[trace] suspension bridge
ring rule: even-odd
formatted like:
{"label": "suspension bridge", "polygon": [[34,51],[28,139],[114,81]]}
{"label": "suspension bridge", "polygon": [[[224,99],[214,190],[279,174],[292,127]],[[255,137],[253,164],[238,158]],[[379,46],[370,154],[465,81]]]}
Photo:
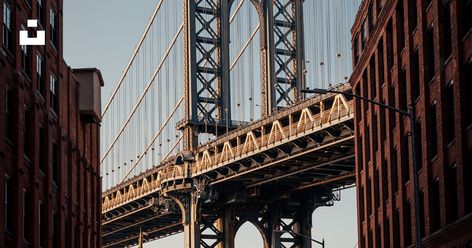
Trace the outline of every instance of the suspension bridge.
{"label": "suspension bridge", "polygon": [[102,188],[102,247],[126,247],[184,232],[185,247],[234,247],[234,235],[244,222],[252,222],[262,234],[265,247],[311,247],[311,241],[302,236],[311,236],[311,215],[317,207],[331,205],[340,198],[339,190],[353,185],[355,181],[353,100],[337,93],[306,98],[299,90],[309,87],[334,88],[339,91],[350,91],[348,80],[351,71],[350,28],[360,1],[246,0],[159,0],[142,36],[103,110],[101,158]]}

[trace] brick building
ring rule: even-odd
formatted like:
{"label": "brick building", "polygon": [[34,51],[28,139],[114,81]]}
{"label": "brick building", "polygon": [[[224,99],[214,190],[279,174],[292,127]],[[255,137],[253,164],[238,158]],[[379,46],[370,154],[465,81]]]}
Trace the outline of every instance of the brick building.
{"label": "brick building", "polygon": [[[98,69],[85,69],[71,70],[63,60],[62,23],[62,0],[0,0],[1,25],[0,40],[0,220],[0,247],[100,247],[101,183],[99,173],[99,145],[100,87],[104,84]],[[38,28],[46,31],[46,46],[19,46],[19,30],[26,28],[28,18],[39,20]]]}
{"label": "brick building", "polygon": [[[355,93],[406,110],[410,104],[414,104],[416,147],[419,174],[421,233],[424,247],[472,247],[472,0],[364,0],[357,15],[352,31],[354,70],[351,81]],[[409,119],[376,106],[356,101],[356,140],[359,247],[403,247],[414,246],[416,240],[411,142],[409,135]]]}

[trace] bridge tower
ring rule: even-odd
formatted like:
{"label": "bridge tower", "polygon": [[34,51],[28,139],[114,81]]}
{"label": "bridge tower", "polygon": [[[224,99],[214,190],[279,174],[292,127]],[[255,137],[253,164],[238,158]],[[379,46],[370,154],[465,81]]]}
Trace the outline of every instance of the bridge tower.
{"label": "bridge tower", "polygon": [[[229,53],[230,33],[230,11],[234,0],[184,0],[184,69],[185,119],[178,123],[178,129],[183,130],[184,150],[193,152],[198,147],[198,137],[200,133],[222,134],[238,127],[231,118]],[[212,211],[202,211],[199,206],[206,192],[200,190],[199,185],[204,188],[204,183],[192,178],[190,166],[191,156],[181,160],[187,174],[187,187],[169,190],[166,195],[174,200],[181,209],[185,235],[185,248],[210,247],[233,248],[236,230],[245,221],[249,221],[257,225],[264,239],[265,247],[283,247],[282,243],[292,243],[293,247],[306,248],[311,246],[311,241],[295,235],[295,232],[311,237],[311,217],[315,204],[315,196],[310,200],[270,203],[253,203],[247,202],[243,209],[233,206],[213,209]],[[261,109],[262,116],[267,117],[279,109],[289,106],[303,99],[299,91],[305,87],[304,72],[303,0],[250,0],[258,14],[260,24],[261,49]],[[282,231],[290,237],[277,237],[275,231]],[[299,207],[289,211],[287,204],[293,204]],[[283,220],[290,220],[287,224]]]}

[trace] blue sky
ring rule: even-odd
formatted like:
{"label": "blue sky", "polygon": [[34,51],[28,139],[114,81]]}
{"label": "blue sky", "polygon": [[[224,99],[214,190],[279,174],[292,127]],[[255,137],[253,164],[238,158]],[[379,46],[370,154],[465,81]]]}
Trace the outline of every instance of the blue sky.
{"label": "blue sky", "polygon": [[[71,67],[96,67],[101,69],[105,82],[102,94],[105,103],[111,91],[126,65],[137,43],[158,0],[99,0],[64,0],[64,58]],[[313,216],[313,234],[316,239],[325,239],[327,247],[354,247],[357,243],[356,212],[355,189],[350,189],[342,192],[342,200],[329,208],[321,208],[316,210]],[[236,239],[236,247],[248,247],[255,248],[262,247],[262,241],[254,227],[247,225],[238,232]],[[158,241],[149,243],[144,247],[182,247],[183,241],[181,234]],[[330,0],[334,2],[359,2],[359,0]],[[313,58],[312,64],[319,64],[317,58]],[[343,37],[350,37],[350,34],[343,33]],[[319,1],[327,4],[328,0]],[[326,51],[325,47],[320,50]],[[325,58],[327,62],[330,58]]]}

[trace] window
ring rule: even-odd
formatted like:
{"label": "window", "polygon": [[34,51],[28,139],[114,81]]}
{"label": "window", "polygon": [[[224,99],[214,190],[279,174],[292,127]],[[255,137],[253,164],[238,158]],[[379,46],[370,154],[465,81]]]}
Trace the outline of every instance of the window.
{"label": "window", "polygon": [[359,35],[356,35],[354,39],[353,50],[354,48],[354,65],[358,65],[357,64],[359,60],[359,52],[358,45],[359,39],[358,41]]}
{"label": "window", "polygon": [[393,236],[393,247],[400,247],[400,243],[399,245],[400,239],[400,214],[398,209],[395,209],[393,215],[394,213],[393,220],[393,225],[394,229]]}
{"label": "window", "polygon": [[464,11],[463,9],[464,17],[464,32],[466,34],[471,30],[472,26],[472,15],[469,14],[472,13],[472,0],[463,0],[464,4]]}
{"label": "window", "polygon": [[367,40],[367,29],[368,29],[367,25],[368,25],[365,19],[364,20],[362,24],[361,31],[361,46],[363,51],[364,49],[366,44],[365,44]]}
{"label": "window", "polygon": [[11,232],[13,227],[13,218],[12,220],[13,214],[13,208],[12,201],[13,203],[12,192],[12,185],[10,177],[7,175],[5,175],[4,190],[4,215],[5,213],[4,220],[5,224],[4,222],[5,231]]}
{"label": "window", "polygon": [[434,53],[435,55],[434,49],[435,51],[434,44],[434,27],[432,23],[426,32],[425,51],[425,80],[426,78],[425,83],[428,83],[434,78],[435,74],[435,62]]}
{"label": "window", "polygon": [[24,129],[23,133],[24,139],[24,155],[29,159],[31,159],[31,148],[32,142],[31,142],[33,139],[31,131],[32,127],[32,115],[31,111],[29,107],[25,106],[24,111]]}
{"label": "window", "polygon": [[3,45],[6,50],[10,50],[13,48],[13,44],[12,40],[13,36],[12,27],[12,22],[11,9],[9,5],[8,5],[6,1],[3,1]]}
{"label": "window", "polygon": [[436,156],[438,151],[437,142],[437,116],[436,101],[433,101],[433,102],[430,107],[430,124],[428,125],[430,134],[430,139],[428,143],[430,147],[431,157],[432,158]]}
{"label": "window", "polygon": [[465,207],[465,213],[471,213],[472,211],[472,194],[470,194],[469,189],[472,188],[472,149],[467,152],[465,163],[463,167],[463,171],[464,175],[463,178],[464,184],[464,188],[463,193],[464,191]]}
{"label": "window", "polygon": [[432,202],[433,208],[431,216],[430,214],[431,220],[431,233],[439,229],[440,225],[440,190],[439,179],[437,176],[433,181],[432,192],[433,190],[432,199],[433,197]]}
{"label": "window", "polygon": [[445,117],[446,125],[446,143],[449,143],[453,141],[455,137],[455,124],[454,103],[454,85],[452,80],[446,85],[445,92],[445,97],[444,101],[446,105]]}
{"label": "window", "polygon": [[55,11],[52,9],[50,9],[50,41],[53,46],[53,47],[57,48],[57,19]]}
{"label": "window", "polygon": [[[30,50],[29,46],[23,45],[21,46],[22,56],[22,68],[24,73],[29,77],[30,75]],[[22,29],[24,30],[24,28],[22,25]]]}
{"label": "window", "polygon": [[398,37],[397,44],[398,46],[397,51],[399,54],[401,50],[402,51],[405,45],[405,35],[404,20],[403,1],[399,1],[397,4],[396,12],[397,20],[397,33]]}
{"label": "window", "polygon": [[57,214],[56,215],[55,211],[52,211],[52,219],[51,223],[52,227],[51,226],[52,232],[52,247],[59,247],[58,243],[59,237],[58,238],[59,232],[59,226]]}
{"label": "window", "polygon": [[43,3],[43,0],[37,0],[36,2],[37,18],[40,25],[44,25],[45,21],[44,19],[45,19]]}
{"label": "window", "polygon": [[5,106],[5,115],[6,119],[5,128],[5,133],[7,140],[8,140],[13,143],[14,142],[15,128],[15,122],[13,113],[14,109],[14,101],[13,90],[7,85],[6,84],[6,88],[5,101],[6,101]]}
{"label": "window", "polygon": [[387,216],[385,216],[384,223],[384,230],[383,234],[384,238],[384,248],[390,248],[390,221]]}
{"label": "window", "polygon": [[449,168],[447,168],[447,178],[446,185],[447,195],[449,199],[446,201],[447,207],[446,206],[447,218],[447,223],[451,223],[458,219],[458,212],[457,179],[457,168],[456,163]]}
{"label": "window", "polygon": [[40,231],[39,237],[40,243],[39,241],[40,247],[45,247],[45,242],[47,238],[47,227],[45,222],[46,218],[46,208],[42,202],[40,200],[38,209],[39,213],[38,212],[39,220],[39,233]]}
{"label": "window", "polygon": [[396,193],[398,190],[398,181],[397,183],[398,178],[397,174],[398,170],[397,150],[398,149],[394,148],[391,153],[391,171],[392,189],[393,193]]}
{"label": "window", "polygon": [[379,79],[380,84],[382,85],[385,83],[384,74],[384,65],[383,40],[381,39],[378,46],[378,60],[377,67]]}
{"label": "window", "polygon": [[30,224],[31,226],[30,219],[30,199],[29,192],[25,189],[23,189],[23,236],[26,241],[29,241],[30,239],[31,231]]}
{"label": "window", "polygon": [[410,0],[408,1],[409,5],[409,10],[408,8],[409,14],[409,20],[410,33],[412,33],[416,30],[417,26],[417,17],[418,19],[417,12],[417,0]]}
{"label": "window", "polygon": [[387,165],[387,161],[386,159],[382,159],[381,170],[381,177],[382,183],[381,181],[382,187],[382,197],[383,203],[386,207],[387,203],[388,198],[389,200],[388,187],[388,178]]}
{"label": "window", "polygon": [[58,146],[56,142],[53,142],[52,147],[52,166],[53,180],[56,184],[57,183],[60,177],[59,176],[59,160],[58,155],[59,157],[59,151]]}
{"label": "window", "polygon": [[[464,70],[465,74],[465,80],[463,84],[465,85],[465,94],[463,94],[464,97],[466,102],[465,106],[472,106],[472,97],[470,97],[472,94],[472,57],[471,57],[466,65]],[[466,121],[465,127],[472,126],[472,115],[465,113],[468,111],[464,111],[465,119],[464,117],[465,123]]]}
{"label": "window", "polygon": [[424,206],[425,208],[424,201],[424,193],[425,192],[421,191],[419,193],[419,215],[421,226],[420,232],[420,236],[421,238],[424,237],[425,233],[425,217]]}
{"label": "window", "polygon": [[447,58],[451,55],[452,51],[452,26],[451,17],[450,0],[446,0],[445,2],[444,0],[444,5],[441,9],[443,13],[444,22],[443,23],[444,31],[439,33],[443,36],[444,43],[443,56],[443,61],[447,60]]}
{"label": "window", "polygon": [[397,88],[399,92],[399,108],[403,110],[407,110],[407,105],[406,86],[406,69],[404,66],[400,71],[399,73],[398,88]]}
{"label": "window", "polygon": [[415,49],[412,56],[411,60],[410,75],[411,75],[410,79],[410,83],[411,99],[412,103],[416,102],[420,94],[420,92],[419,85],[420,87],[419,78],[419,72],[420,74],[419,67],[419,56],[418,49]]}
{"label": "window", "polygon": [[372,56],[370,60],[369,69],[369,77],[370,83],[369,81],[370,89],[370,97],[371,99],[375,99],[376,97],[377,89],[377,85],[375,71],[375,56]]}
{"label": "window", "polygon": [[[379,175],[379,170],[375,168],[374,169],[374,183],[373,187],[374,195],[374,200],[375,208],[378,209],[380,208],[380,192]],[[380,230],[381,229],[377,230],[380,231]]]}
{"label": "window", "polygon": [[43,126],[40,126],[39,129],[39,141],[40,139],[39,153],[40,159],[39,164],[40,170],[43,174],[46,172],[47,164],[47,160],[48,156],[47,155],[49,143],[47,136],[47,131],[45,127],[43,127],[48,124],[42,124]]}
{"label": "window", "polygon": [[386,46],[387,50],[387,57],[388,67],[390,71],[394,65],[393,45],[393,35],[392,20],[391,20],[388,22],[386,35],[387,35],[387,42]]}
{"label": "window", "polygon": [[411,211],[411,203],[409,202],[405,202],[403,207],[403,211],[404,235],[404,247],[405,247],[409,246],[412,242],[412,230]]}
{"label": "window", "polygon": [[50,106],[52,110],[54,110],[55,113],[58,113],[58,98],[57,94],[58,92],[57,85],[57,81],[55,77],[51,74],[50,77]]}
{"label": "window", "polygon": [[417,168],[418,170],[422,168],[423,163],[422,142],[422,135],[421,122],[419,119],[415,124],[415,150],[417,162]]}
{"label": "window", "polygon": [[37,87],[40,94],[44,97],[46,97],[46,86],[44,80],[44,62],[40,54],[38,52],[37,56],[36,67],[37,83]]}
{"label": "window", "polygon": [[402,180],[403,184],[404,184],[410,180],[410,162],[411,150],[409,144],[409,138],[410,138],[408,134],[405,134],[403,137],[402,144],[403,150],[401,155],[402,161]]}

